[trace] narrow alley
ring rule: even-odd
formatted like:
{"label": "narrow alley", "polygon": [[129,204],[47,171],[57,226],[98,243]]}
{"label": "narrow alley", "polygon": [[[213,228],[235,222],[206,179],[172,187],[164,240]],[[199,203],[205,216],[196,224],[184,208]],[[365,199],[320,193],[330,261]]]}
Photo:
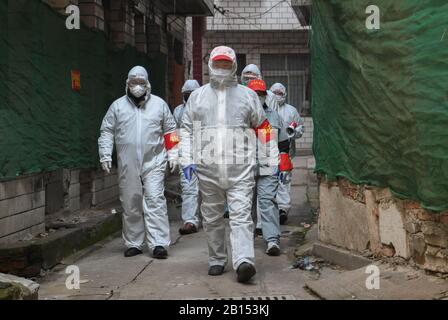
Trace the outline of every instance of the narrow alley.
{"label": "narrow alley", "polygon": [[[265,254],[263,240],[258,236],[255,242],[257,274],[250,284],[240,284],[235,281],[235,272],[228,265],[227,270],[220,278],[207,276],[208,262],[207,240],[203,230],[196,234],[180,236],[178,230],[181,225],[179,207],[172,203],[169,210],[172,243],[167,260],[153,259],[145,249],[144,254],[131,258],[123,257],[123,242],[120,233],[89,248],[65,259],[45,276],[37,280],[40,284],[39,299],[49,300],[54,299],[170,299],[211,299],[260,297],[283,300],[300,300],[317,299],[304,288],[306,280],[313,279],[313,275],[308,275],[303,270],[291,268],[295,261],[294,252],[297,246],[304,242],[296,234],[302,222],[311,224],[316,219],[306,197],[307,184],[299,181],[299,171],[303,180],[308,173],[312,175],[313,157],[296,158],[296,167],[293,177],[293,202],[288,225],[282,226],[282,255],[278,257],[271,257]],[[68,265],[76,265],[80,271],[80,290],[69,290],[66,286],[66,280],[68,276],[65,272]]]}
{"label": "narrow alley", "polygon": [[[143,299],[148,306],[160,300],[218,304],[229,299],[246,306],[252,301],[289,305],[289,301],[358,300],[448,300],[448,47],[448,0],[433,0],[213,0],[0,0],[0,300],[58,301],[107,300],[109,306]],[[294,307],[299,318],[303,309]]]}

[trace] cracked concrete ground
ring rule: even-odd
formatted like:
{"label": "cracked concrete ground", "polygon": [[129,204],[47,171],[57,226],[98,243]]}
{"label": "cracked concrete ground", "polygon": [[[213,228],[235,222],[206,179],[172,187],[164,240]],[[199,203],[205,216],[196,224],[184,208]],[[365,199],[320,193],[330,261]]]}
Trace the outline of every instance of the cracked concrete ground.
{"label": "cracked concrete ground", "polygon": [[[146,250],[143,255],[130,258],[124,258],[121,236],[116,237],[99,245],[93,250],[76,261],[66,261],[61,265],[39,281],[41,285],[39,299],[188,299],[272,295],[291,295],[298,299],[313,299],[303,287],[308,278],[301,270],[291,269],[292,262],[288,258],[288,252],[293,249],[288,244],[288,238],[282,238],[284,254],[279,257],[270,257],[264,254],[264,244],[260,238],[256,239],[257,274],[252,283],[245,285],[237,283],[235,273],[229,265],[223,275],[219,277],[211,277],[206,274],[208,270],[206,237],[203,230],[196,234],[181,237],[176,234],[180,223],[175,221],[172,225],[172,239],[178,239],[177,243],[170,247],[168,260],[157,260],[152,258]],[[81,281],[80,290],[68,290],[65,285],[66,278],[65,269],[67,263],[73,263],[79,267]],[[286,231],[292,227],[285,227]]]}
{"label": "cracked concrete ground", "polygon": [[[193,299],[252,296],[270,296],[275,295],[292,296],[296,299],[316,299],[304,289],[305,282],[310,279],[307,273],[298,269],[292,269],[294,249],[297,243],[289,231],[293,231],[302,222],[311,220],[309,207],[305,203],[304,187],[292,184],[293,204],[288,225],[283,227],[282,247],[283,253],[280,257],[271,257],[264,254],[265,246],[262,239],[258,237],[255,242],[257,273],[251,284],[239,284],[236,280],[236,275],[229,262],[225,273],[218,277],[208,276],[208,254],[206,236],[203,230],[193,235],[180,236],[177,229],[181,226],[179,208],[170,204],[169,211],[171,223],[171,235],[172,243],[167,260],[154,260],[146,249],[142,255],[130,258],[123,257],[124,248],[120,233],[66,259],[61,264],[38,281],[41,286],[39,293],[40,299],[163,299]],[[65,283],[68,276],[65,272],[65,268],[72,264],[79,267],[81,281],[79,290],[67,290]]]}

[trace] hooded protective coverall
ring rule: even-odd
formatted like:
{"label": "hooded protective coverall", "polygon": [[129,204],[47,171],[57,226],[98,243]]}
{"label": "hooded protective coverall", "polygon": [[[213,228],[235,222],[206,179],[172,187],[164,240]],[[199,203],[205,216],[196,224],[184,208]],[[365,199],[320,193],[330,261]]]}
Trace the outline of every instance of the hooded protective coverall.
{"label": "hooded protective coverall", "polygon": [[[235,52],[229,47],[218,47],[212,51],[209,63],[210,83],[194,91],[188,100],[184,114],[180,137],[181,143],[181,164],[185,168],[193,164],[197,165],[197,173],[202,201],[201,210],[205,232],[208,238],[209,256],[209,265],[225,266],[227,262],[227,253],[225,237],[225,225],[223,215],[226,200],[229,208],[230,237],[233,266],[236,271],[240,264],[244,262],[254,265],[255,261],[254,252],[253,223],[251,211],[254,183],[254,172],[256,165],[256,135],[268,122],[256,93],[248,88],[237,84],[236,72],[237,68]],[[232,57],[233,67],[229,74],[213,67],[213,59],[224,54]]]}
{"label": "hooded protective coverall", "polygon": [[[279,168],[278,164],[274,165],[259,164],[256,181],[256,188],[254,194],[255,203],[253,205],[253,216],[257,218],[257,228],[261,228],[263,233],[263,239],[268,243],[272,242],[278,245],[280,241],[280,226],[278,216],[278,205],[276,199],[279,183],[277,175]],[[278,145],[275,156],[279,157],[279,152],[289,152],[289,141],[284,124],[280,116],[265,103],[263,107],[269,122],[275,130],[275,138]]]}
{"label": "hooded protective coverall", "polygon": [[[100,162],[111,161],[114,142],[117,150],[119,190],[120,199],[123,209],[123,229],[122,234],[126,247],[142,249],[146,238],[148,246],[152,251],[157,245],[166,248],[170,245],[170,234],[166,200],[164,194],[164,182],[167,159],[167,152],[169,161],[175,161],[177,156],[177,145],[179,141],[176,131],[176,124],[167,104],[160,98],[150,93],[151,89],[148,81],[145,102],[137,106],[128,95],[128,86],[126,86],[126,95],[113,102],[103,120],[101,127],[101,135],[98,141]],[[149,79],[145,68],[137,66],[129,71],[128,80],[139,77]]]}
{"label": "hooded protective coverall", "polygon": [[[241,83],[245,86],[247,86],[250,81],[254,79],[262,79],[262,75],[260,70],[258,66],[254,64],[248,64],[243,70],[241,74]],[[273,110],[277,110],[278,107],[278,103],[276,99],[275,100],[275,95],[269,90],[267,90],[266,104]]]}
{"label": "hooded protective coverall", "polygon": [[[197,176],[193,174],[191,181],[188,181],[185,177],[183,170],[180,170],[180,178],[181,182],[182,194],[182,218],[184,223],[191,223],[198,227],[199,223],[199,219],[198,215],[199,211],[199,189]],[[177,127],[179,130],[182,124],[182,119],[185,108],[186,100],[184,103],[175,108],[174,113],[174,117],[176,121]],[[187,80],[182,88],[182,93],[192,92],[200,87],[199,83],[195,80]]]}
{"label": "hooded protective coverall", "polygon": [[[295,127],[294,133],[291,137],[290,142],[290,156],[291,158],[295,157],[296,153],[295,143],[295,139],[300,138],[303,134],[304,127],[303,126],[303,122],[296,108],[286,103],[286,96],[287,94],[285,86],[279,83],[275,83],[271,88],[271,92],[279,91],[283,93],[283,97],[275,96],[277,103],[277,109],[275,109],[283,120],[286,126]],[[291,207],[291,200],[290,196],[291,184],[289,180],[287,183],[279,185],[279,189],[277,195],[277,200],[280,211],[281,210],[288,212]]]}

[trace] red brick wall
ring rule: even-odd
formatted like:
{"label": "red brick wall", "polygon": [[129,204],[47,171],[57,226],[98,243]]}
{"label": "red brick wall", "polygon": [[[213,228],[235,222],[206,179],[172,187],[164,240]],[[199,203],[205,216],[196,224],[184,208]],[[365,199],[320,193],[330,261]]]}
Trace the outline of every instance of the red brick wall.
{"label": "red brick wall", "polygon": [[203,59],[202,47],[203,35],[205,31],[205,27],[206,21],[204,17],[194,17],[193,20],[193,78],[197,80],[201,85],[203,81],[202,72]]}

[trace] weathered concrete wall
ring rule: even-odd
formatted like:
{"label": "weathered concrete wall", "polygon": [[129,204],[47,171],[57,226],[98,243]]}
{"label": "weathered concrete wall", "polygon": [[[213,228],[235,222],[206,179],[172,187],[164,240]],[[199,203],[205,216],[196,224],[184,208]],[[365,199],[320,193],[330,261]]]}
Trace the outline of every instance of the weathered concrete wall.
{"label": "weathered concrete wall", "polygon": [[319,239],[323,242],[346,248],[350,250],[361,251],[365,250],[368,246],[369,239],[368,232],[368,225],[366,213],[365,204],[344,196],[343,192],[338,187],[323,183],[320,183],[320,213],[318,229],[319,231]]}
{"label": "weathered concrete wall", "polygon": [[310,207],[314,209],[317,209],[319,205],[318,190],[318,183],[317,176],[314,172],[315,164],[314,156],[310,155],[303,156],[299,154],[299,155],[292,159],[294,167],[292,174],[292,182],[291,186],[294,187],[294,192],[291,193],[292,200],[295,205],[300,208]]}
{"label": "weathered concrete wall", "polygon": [[320,185],[320,200],[319,239],[323,242],[358,252],[369,250],[373,255],[390,257],[396,256],[411,260],[425,269],[430,271],[448,273],[448,212],[439,214],[431,213],[421,208],[419,204],[413,201],[397,199],[389,190],[365,186],[356,186],[344,180],[330,183],[322,179]]}
{"label": "weathered concrete wall", "polygon": [[42,175],[27,177],[12,181],[0,182],[0,243],[7,243],[16,241],[23,237],[25,237],[29,234],[33,235],[41,233],[45,230],[44,224],[45,212],[45,192],[44,179]]}
{"label": "weathered concrete wall", "polygon": [[34,175],[0,183],[0,244],[9,244],[35,236],[45,232],[45,217],[62,210],[73,212],[92,207],[100,206],[118,200],[118,183],[116,169],[113,169],[110,175],[105,175],[101,170],[90,169],[76,170],[62,169],[55,171]]}

